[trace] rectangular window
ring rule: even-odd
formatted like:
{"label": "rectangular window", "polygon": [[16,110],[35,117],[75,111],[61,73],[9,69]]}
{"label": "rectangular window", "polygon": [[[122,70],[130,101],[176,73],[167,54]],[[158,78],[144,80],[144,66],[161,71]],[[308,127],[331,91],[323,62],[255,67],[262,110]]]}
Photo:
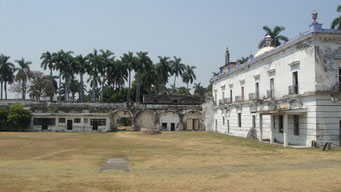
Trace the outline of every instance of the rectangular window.
{"label": "rectangular window", "polygon": [[272,116],[273,120],[273,129],[275,129],[276,121],[276,116],[274,115]]}
{"label": "rectangular window", "polygon": [[90,119],[90,126],[93,126],[94,123],[97,123],[98,126],[105,126],[106,124],[106,119]]}
{"label": "rectangular window", "polygon": [[84,124],[87,124],[88,123],[88,119],[86,118],[84,118]]}
{"label": "rectangular window", "polygon": [[217,118],[215,121],[215,131],[217,131]]}
{"label": "rectangular window", "polygon": [[74,123],[81,123],[81,119],[79,118],[75,118],[74,121]]}
{"label": "rectangular window", "polygon": [[225,117],[223,115],[223,125],[225,125]]}
{"label": "rectangular window", "polygon": [[215,94],[214,99],[214,104],[217,105],[217,94]]}
{"label": "rectangular window", "polygon": [[252,127],[255,128],[256,126],[256,116],[254,115],[252,115]]}
{"label": "rectangular window", "polygon": [[241,127],[242,126],[241,117],[241,113],[238,113],[238,127]]}
{"label": "rectangular window", "polygon": [[299,115],[295,115],[293,116],[294,124],[294,135],[299,135]]}
{"label": "rectangular window", "polygon": [[230,103],[232,103],[232,99],[233,97],[232,92],[232,88],[230,91]]}
{"label": "rectangular window", "polygon": [[256,98],[259,99],[259,82],[256,82],[255,84],[255,88]]}
{"label": "rectangular window", "polygon": [[65,123],[65,118],[59,118],[59,123]]}
{"label": "rectangular window", "polygon": [[293,80],[292,78],[293,82],[293,92],[294,94],[298,94],[298,72],[296,71],[297,72],[293,72]]}
{"label": "rectangular window", "polygon": [[231,132],[230,131],[229,120],[227,120],[227,133]]}
{"label": "rectangular window", "polygon": [[226,98],[225,97],[225,95],[223,91],[222,93],[222,99]]}
{"label": "rectangular window", "polygon": [[280,115],[279,118],[279,133],[283,133],[283,115]]}
{"label": "rectangular window", "polygon": [[244,101],[244,87],[241,87],[241,100]]}
{"label": "rectangular window", "polygon": [[55,118],[34,118],[33,120],[33,124],[36,125],[50,125],[54,126],[55,124]]}
{"label": "rectangular window", "polygon": [[271,78],[270,81],[270,91],[273,92],[274,90],[274,78]]}

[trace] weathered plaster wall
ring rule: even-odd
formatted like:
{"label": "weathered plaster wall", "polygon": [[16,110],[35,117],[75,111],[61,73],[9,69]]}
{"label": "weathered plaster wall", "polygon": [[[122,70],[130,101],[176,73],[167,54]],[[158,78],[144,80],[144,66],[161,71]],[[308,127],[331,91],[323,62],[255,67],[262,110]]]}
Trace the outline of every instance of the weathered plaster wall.
{"label": "weathered plaster wall", "polygon": [[[180,119],[178,113],[169,111],[167,112],[162,112],[160,115],[160,119],[159,124],[161,129],[162,127],[162,123],[167,123],[167,127],[166,130],[171,131],[171,124],[174,123],[175,125],[175,130],[179,130],[180,128]],[[162,130],[164,130],[163,128]]]}

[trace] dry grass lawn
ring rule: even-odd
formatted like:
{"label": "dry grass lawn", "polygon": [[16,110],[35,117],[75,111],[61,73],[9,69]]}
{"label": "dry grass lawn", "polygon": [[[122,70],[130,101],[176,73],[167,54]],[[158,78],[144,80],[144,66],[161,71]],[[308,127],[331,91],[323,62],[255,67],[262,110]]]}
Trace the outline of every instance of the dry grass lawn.
{"label": "dry grass lawn", "polygon": [[[213,133],[199,132],[164,132],[160,135],[144,136],[136,132],[126,132],[98,134],[80,133],[15,133],[1,132],[0,137],[0,191],[8,192],[27,191],[42,191],[46,192],[61,191],[158,191],[256,191],[341,191],[341,150],[323,152],[319,149],[295,149],[259,143],[258,141],[238,138]],[[126,159],[131,173],[120,170],[106,170],[99,174],[99,170],[110,157],[121,157]]]}

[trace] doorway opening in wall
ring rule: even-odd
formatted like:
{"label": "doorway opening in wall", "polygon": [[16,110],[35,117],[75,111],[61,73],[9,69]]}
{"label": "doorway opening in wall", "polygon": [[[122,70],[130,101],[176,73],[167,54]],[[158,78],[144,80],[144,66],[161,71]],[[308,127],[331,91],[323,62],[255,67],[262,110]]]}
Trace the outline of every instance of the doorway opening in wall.
{"label": "doorway opening in wall", "polygon": [[255,128],[256,126],[256,116],[254,115],[252,115],[252,128]]}
{"label": "doorway opening in wall", "polygon": [[340,148],[341,146],[341,120],[339,123],[339,136]]}
{"label": "doorway opening in wall", "polygon": [[296,71],[292,73],[293,86],[292,90],[293,88],[292,92],[293,90],[293,94],[298,94],[298,72]]}
{"label": "doorway opening in wall", "polygon": [[72,124],[72,120],[67,120],[67,130],[72,130],[73,126]]}
{"label": "doorway opening in wall", "polygon": [[167,123],[162,123],[162,130],[167,130]]}
{"label": "doorway opening in wall", "polygon": [[279,118],[279,133],[283,133],[283,115],[280,115]]}
{"label": "doorway opening in wall", "polygon": [[229,120],[227,120],[227,133],[229,134],[230,131]]}
{"label": "doorway opening in wall", "polygon": [[175,123],[171,123],[171,131],[175,131]]}
{"label": "doorway opening in wall", "polygon": [[242,126],[241,117],[241,113],[238,113],[238,127],[241,127]]}

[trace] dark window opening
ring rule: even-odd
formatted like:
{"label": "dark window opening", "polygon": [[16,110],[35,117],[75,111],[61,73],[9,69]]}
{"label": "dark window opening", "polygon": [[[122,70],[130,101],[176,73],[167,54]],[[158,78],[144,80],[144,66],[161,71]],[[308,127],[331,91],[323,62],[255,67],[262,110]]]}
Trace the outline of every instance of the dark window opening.
{"label": "dark window opening", "polygon": [[299,115],[295,115],[293,116],[294,124],[294,135],[299,135]]}
{"label": "dark window opening", "polygon": [[242,126],[241,117],[241,113],[238,113],[238,127],[241,127]]}
{"label": "dark window opening", "polygon": [[65,123],[65,118],[59,118],[59,123]]}
{"label": "dark window opening", "polygon": [[175,123],[171,123],[171,131],[175,131]]}
{"label": "dark window opening", "polygon": [[79,118],[75,118],[74,121],[74,123],[81,123],[81,119]]}
{"label": "dark window opening", "polygon": [[223,117],[223,125],[225,125],[225,117]]}
{"label": "dark window opening", "polygon": [[163,130],[167,130],[167,123],[162,123],[162,128]]}
{"label": "dark window opening", "polygon": [[293,87],[292,88],[293,94],[298,94],[298,72],[296,71],[297,72],[293,72],[293,80],[292,78],[293,82]]}
{"label": "dark window opening", "polygon": [[154,103],[157,103],[157,100],[153,100]]}
{"label": "dark window opening", "polygon": [[341,67],[339,70],[339,90],[341,93]]}
{"label": "dark window opening", "polygon": [[54,126],[55,124],[55,118],[34,118],[33,120],[33,124],[36,125],[49,125]]}
{"label": "dark window opening", "polygon": [[279,118],[279,132],[282,133],[283,133],[283,115],[280,115]]}
{"label": "dark window opening", "polygon": [[229,120],[227,120],[227,133],[231,132],[230,131]]}
{"label": "dark window opening", "polygon": [[241,87],[241,100],[244,101],[244,87]]}
{"label": "dark window opening", "polygon": [[255,85],[256,99],[259,99],[259,82],[256,82]]}
{"label": "dark window opening", "polygon": [[232,92],[232,88],[230,91],[230,103],[232,103],[232,99],[233,97]]}
{"label": "dark window opening", "polygon": [[173,100],[173,103],[178,103],[178,101],[177,100]]}

